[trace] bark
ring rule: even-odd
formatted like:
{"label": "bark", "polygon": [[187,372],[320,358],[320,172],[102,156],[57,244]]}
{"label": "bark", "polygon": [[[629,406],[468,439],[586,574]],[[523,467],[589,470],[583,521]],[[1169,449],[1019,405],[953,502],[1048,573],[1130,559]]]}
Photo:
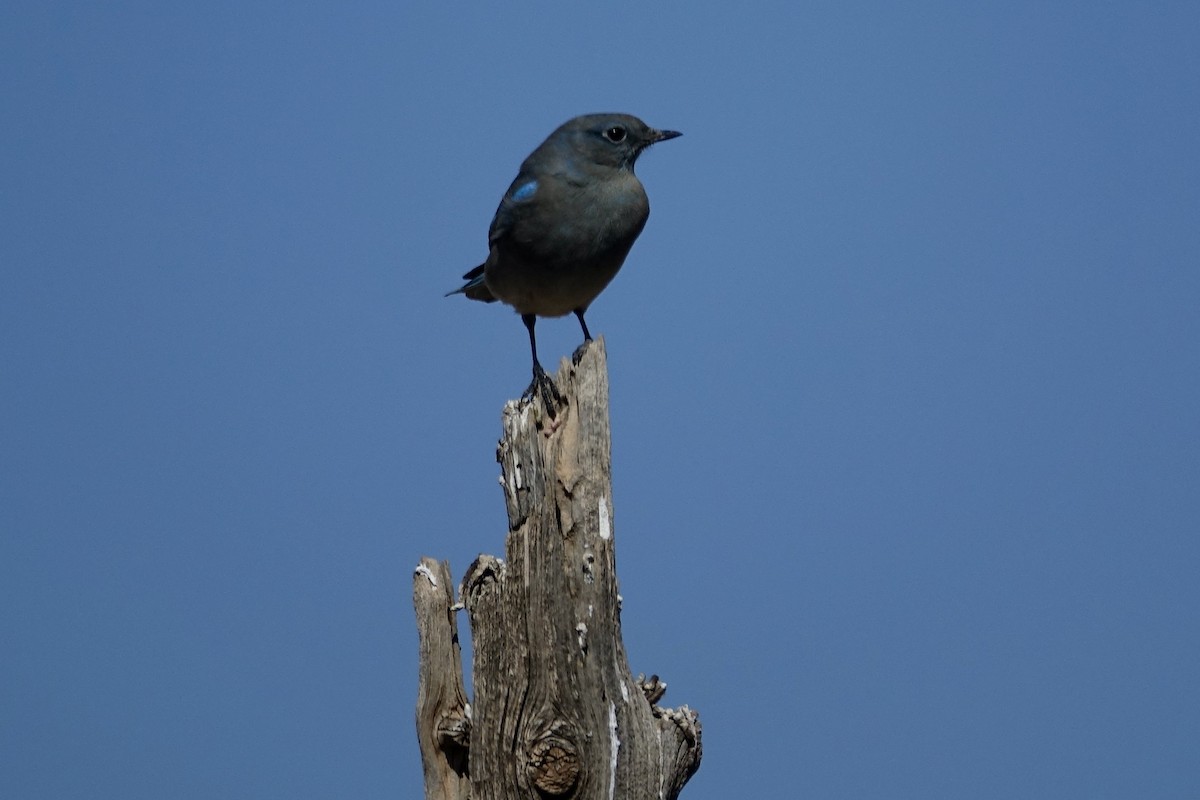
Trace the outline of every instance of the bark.
{"label": "bark", "polygon": [[[417,604],[422,660],[418,723],[425,766],[427,798],[471,797],[477,800],[515,800],[519,798],[620,798],[624,800],[672,800],[699,766],[702,739],[697,715],[685,706],[677,710],[657,706],[666,685],[656,677],[632,677],[620,633],[620,599],[615,569],[607,372],[602,340],[583,346],[572,363],[564,361],[556,380],[562,399],[551,415],[541,401],[507,403],[503,412],[503,436],[497,452],[509,521],[505,560],[483,554],[470,566],[459,590],[469,616],[474,646],[474,704],[468,709],[461,694],[462,679],[433,674],[442,669],[459,669],[448,595],[431,605]],[[454,770],[442,730],[458,730],[459,720],[469,720],[467,779],[470,795],[447,793]],[[452,656],[438,656],[431,644],[454,640]],[[435,637],[430,629],[440,625],[451,631]]]}
{"label": "bark", "polygon": [[417,708],[417,729],[423,764],[427,800],[466,800],[472,795],[466,769],[470,731],[469,710],[463,683],[461,655],[448,564],[424,557],[414,573],[413,595],[418,625],[419,647],[419,684]]}

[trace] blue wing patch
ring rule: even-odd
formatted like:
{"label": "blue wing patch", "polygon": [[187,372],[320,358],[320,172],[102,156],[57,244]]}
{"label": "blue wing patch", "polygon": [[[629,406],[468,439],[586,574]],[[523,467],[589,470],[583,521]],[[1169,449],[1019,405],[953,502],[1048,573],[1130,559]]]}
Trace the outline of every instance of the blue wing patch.
{"label": "blue wing patch", "polygon": [[535,194],[538,188],[538,182],[535,180],[531,180],[515,188],[511,195],[511,199],[518,202],[527,200]]}

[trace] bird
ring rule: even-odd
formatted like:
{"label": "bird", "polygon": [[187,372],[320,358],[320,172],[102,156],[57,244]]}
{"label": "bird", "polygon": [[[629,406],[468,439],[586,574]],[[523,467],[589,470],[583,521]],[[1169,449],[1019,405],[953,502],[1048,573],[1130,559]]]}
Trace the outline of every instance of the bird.
{"label": "bird", "polygon": [[532,358],[533,379],[523,398],[540,393],[550,412],[560,395],[538,360],[535,330],[537,317],[561,317],[573,313],[581,325],[585,345],[592,340],[584,315],[591,304],[617,274],[650,215],[648,197],[633,168],[639,156],[653,144],[682,136],[679,131],[654,129],[635,116],[616,112],[577,116],[558,127],[526,159],[504,195],[489,227],[487,260],[462,276],[465,283],[445,296],[462,294],[470,299],[490,303],[498,300],[515,308],[528,331]]}

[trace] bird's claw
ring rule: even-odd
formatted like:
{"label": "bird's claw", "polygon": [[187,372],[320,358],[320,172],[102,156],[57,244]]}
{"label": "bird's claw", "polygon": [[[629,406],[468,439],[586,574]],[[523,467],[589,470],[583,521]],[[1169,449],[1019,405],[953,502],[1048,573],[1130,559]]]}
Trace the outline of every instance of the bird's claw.
{"label": "bird's claw", "polygon": [[584,355],[588,347],[589,347],[593,340],[589,338],[579,345],[573,353],[572,356],[572,362],[574,366],[578,366],[581,362]]}
{"label": "bird's claw", "polygon": [[553,419],[556,415],[557,406],[562,403],[562,397],[554,382],[546,372],[539,365],[535,365],[532,381],[521,397],[523,402],[530,402],[536,397],[540,397],[549,415]]}

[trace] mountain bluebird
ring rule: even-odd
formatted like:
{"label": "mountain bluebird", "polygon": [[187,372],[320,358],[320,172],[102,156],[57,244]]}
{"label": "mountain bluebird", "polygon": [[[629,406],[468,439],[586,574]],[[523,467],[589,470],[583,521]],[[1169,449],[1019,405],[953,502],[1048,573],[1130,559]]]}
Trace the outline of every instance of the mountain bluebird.
{"label": "mountain bluebird", "polygon": [[652,144],[680,136],[680,132],[653,129],[637,118],[626,114],[594,114],[574,118],[556,129],[524,162],[499,205],[489,230],[489,254],[485,262],[464,275],[465,284],[447,295],[461,293],[471,299],[486,302],[502,301],[517,310],[528,330],[533,361],[533,381],[524,396],[530,397],[539,389],[553,415],[550,398],[558,399],[558,392],[538,361],[534,329],[537,317],[560,317],[574,312],[582,327],[585,343],[592,339],[584,318],[585,311],[617,273],[649,217],[648,198],[633,169],[638,156]]}

